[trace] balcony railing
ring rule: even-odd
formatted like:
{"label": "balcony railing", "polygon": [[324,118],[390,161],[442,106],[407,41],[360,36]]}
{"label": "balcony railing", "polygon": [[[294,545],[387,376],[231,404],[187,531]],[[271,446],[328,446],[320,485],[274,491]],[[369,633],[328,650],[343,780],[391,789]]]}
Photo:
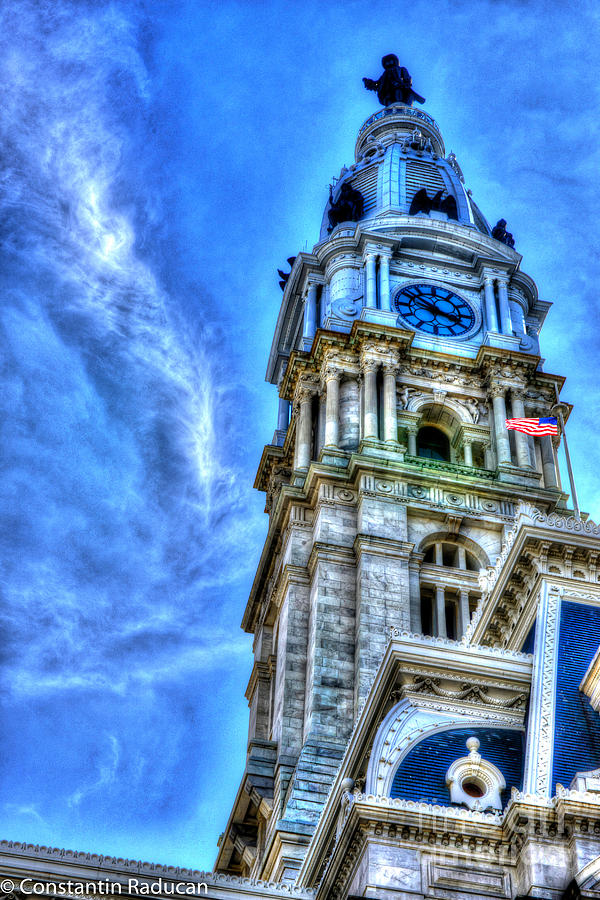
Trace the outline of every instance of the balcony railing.
{"label": "balcony railing", "polygon": [[435,470],[447,474],[455,474],[461,477],[468,476],[466,477],[493,479],[496,477],[496,472],[487,469],[442,461],[416,456],[405,455],[404,462],[419,468]]}

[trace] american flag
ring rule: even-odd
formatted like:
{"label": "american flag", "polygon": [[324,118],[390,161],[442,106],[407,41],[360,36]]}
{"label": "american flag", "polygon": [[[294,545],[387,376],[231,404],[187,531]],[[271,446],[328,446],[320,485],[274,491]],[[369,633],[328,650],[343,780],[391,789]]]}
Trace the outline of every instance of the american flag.
{"label": "american flag", "polygon": [[526,433],[534,436],[545,435],[558,435],[557,419],[553,417],[546,417],[544,418],[512,418],[505,421],[506,428]]}

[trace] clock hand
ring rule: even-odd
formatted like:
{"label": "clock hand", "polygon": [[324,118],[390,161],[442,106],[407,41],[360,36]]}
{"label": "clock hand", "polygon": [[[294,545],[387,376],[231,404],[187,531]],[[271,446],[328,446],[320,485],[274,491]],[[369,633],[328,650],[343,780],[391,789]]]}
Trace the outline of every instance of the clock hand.
{"label": "clock hand", "polygon": [[434,304],[428,302],[423,299],[419,300],[419,305],[423,308],[433,313],[437,316],[443,316],[447,318],[452,322],[459,325],[461,318],[452,313],[446,312],[440,309]]}

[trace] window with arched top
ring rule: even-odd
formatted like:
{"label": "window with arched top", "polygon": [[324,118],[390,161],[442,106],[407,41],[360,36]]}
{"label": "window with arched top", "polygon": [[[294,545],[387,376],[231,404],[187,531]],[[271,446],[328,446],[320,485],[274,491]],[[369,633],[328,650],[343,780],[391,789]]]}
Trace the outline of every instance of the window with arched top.
{"label": "window with arched top", "polygon": [[465,548],[462,544],[446,541],[441,541],[430,545],[424,553],[423,562],[429,564],[455,568],[460,568],[475,572],[480,570],[481,566],[474,554]]}
{"label": "window with arched top", "polygon": [[448,437],[439,429],[432,426],[425,426],[420,429],[417,436],[417,455],[425,458],[442,461],[450,461],[450,445]]}

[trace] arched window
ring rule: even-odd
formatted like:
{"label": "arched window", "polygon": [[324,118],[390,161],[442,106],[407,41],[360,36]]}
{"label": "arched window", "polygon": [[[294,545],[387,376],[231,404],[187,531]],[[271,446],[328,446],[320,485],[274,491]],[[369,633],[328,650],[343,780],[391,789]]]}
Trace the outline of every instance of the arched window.
{"label": "arched window", "polygon": [[429,426],[425,426],[419,430],[417,438],[417,454],[418,456],[435,460],[450,461],[450,447],[448,438],[442,431],[437,428]]}
{"label": "arched window", "polygon": [[424,555],[423,562],[429,564],[467,569],[469,571],[478,571],[482,567],[476,558],[474,554],[467,550],[462,545],[445,541],[441,542],[439,541],[426,548]]}

